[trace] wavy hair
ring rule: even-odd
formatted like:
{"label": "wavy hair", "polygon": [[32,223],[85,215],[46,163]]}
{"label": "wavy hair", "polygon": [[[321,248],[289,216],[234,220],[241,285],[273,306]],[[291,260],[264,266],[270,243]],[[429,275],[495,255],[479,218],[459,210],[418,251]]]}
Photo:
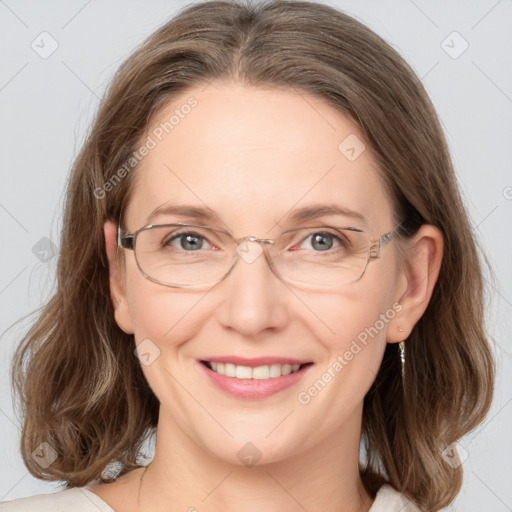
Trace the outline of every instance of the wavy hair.
{"label": "wavy hair", "polygon": [[[410,236],[425,222],[440,229],[444,238],[444,258],[431,301],[406,342],[407,359],[402,383],[397,344],[388,344],[376,379],[364,400],[361,477],[371,496],[384,481],[413,499],[423,511],[434,511],[450,503],[460,491],[463,467],[453,468],[441,457],[442,450],[476,427],[488,413],[493,393],[495,365],[484,325],[483,258],[462,201],[447,145],[435,111],[417,75],[388,43],[355,19],[327,5],[309,1],[281,0],[262,2],[214,0],[188,5],[143,42],[118,69],[103,99],[85,141],[74,162],[67,186],[55,291],[15,351],[12,367],[12,380],[23,416],[21,454],[29,472],[40,479],[65,481],[67,488],[85,485],[101,477],[109,464],[118,463],[120,476],[140,466],[138,455],[148,432],[157,426],[159,405],[144,376],[134,352],[134,336],[125,334],[115,322],[109,287],[109,273],[102,225],[109,219],[116,222],[130,198],[136,169],[119,180],[119,171],[132,156],[152,119],[170,100],[187,89],[216,79],[256,87],[277,87],[316,95],[358,124],[372,150],[394,206],[396,218],[406,217]],[[30,454],[44,440],[60,455],[49,467],[43,469]],[[105,183],[113,185],[105,192]]]}

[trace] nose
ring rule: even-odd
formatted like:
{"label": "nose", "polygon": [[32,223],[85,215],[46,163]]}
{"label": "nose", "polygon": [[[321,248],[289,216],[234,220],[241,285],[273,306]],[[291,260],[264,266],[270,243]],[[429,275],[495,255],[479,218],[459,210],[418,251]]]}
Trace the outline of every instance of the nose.
{"label": "nose", "polygon": [[217,292],[223,295],[217,314],[218,319],[224,326],[234,329],[244,336],[249,337],[257,336],[260,332],[270,328],[276,329],[286,324],[287,320],[287,310],[286,303],[288,290],[280,280],[273,272],[268,263],[262,245],[252,239],[246,239],[240,243],[237,249],[237,258],[234,266],[228,276],[219,284]]}

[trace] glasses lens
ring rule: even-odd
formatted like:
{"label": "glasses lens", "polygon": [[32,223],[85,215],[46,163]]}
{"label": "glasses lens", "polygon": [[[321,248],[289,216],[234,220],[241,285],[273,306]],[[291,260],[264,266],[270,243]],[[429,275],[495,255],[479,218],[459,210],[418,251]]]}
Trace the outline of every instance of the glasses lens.
{"label": "glasses lens", "polygon": [[303,228],[285,233],[281,236],[275,249],[278,256],[274,261],[276,269],[283,278],[293,283],[301,283],[317,288],[332,288],[356,281],[362,276],[368,263],[371,238],[367,233],[352,228]]}
{"label": "glasses lens", "polygon": [[158,226],[142,230],[138,233],[135,248],[135,255],[140,269],[149,277],[163,284],[194,287],[214,283],[221,279],[229,270],[232,258],[232,243],[229,236],[217,230],[192,226],[171,226]]}
{"label": "glasses lens", "polygon": [[[135,248],[135,255],[141,271],[153,280],[167,285],[185,287],[198,287],[212,285],[221,280],[230,269],[235,253],[235,245],[230,235],[214,229],[197,226],[182,226],[171,225],[147,228],[138,233]],[[322,228],[304,228],[288,231],[277,238],[274,245],[270,246],[270,257],[274,270],[285,281],[314,288],[332,288],[358,280],[364,272],[368,262],[370,248],[372,241],[368,234],[352,228]]]}

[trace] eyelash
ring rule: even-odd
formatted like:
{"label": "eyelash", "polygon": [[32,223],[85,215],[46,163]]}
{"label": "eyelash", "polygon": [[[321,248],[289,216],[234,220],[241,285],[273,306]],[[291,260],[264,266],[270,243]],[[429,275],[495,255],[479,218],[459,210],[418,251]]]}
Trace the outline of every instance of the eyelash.
{"label": "eyelash", "polygon": [[[339,242],[339,248],[346,248],[351,244],[348,240],[328,231],[311,231],[306,237],[302,239],[299,243],[300,244],[316,235],[320,234],[326,236],[331,236],[335,240]],[[205,236],[193,231],[181,231],[183,232],[176,233],[169,239],[162,242],[162,246],[165,247],[170,246],[170,243],[173,241],[189,235],[202,239],[206,241],[212,245]],[[330,249],[327,251],[313,251],[318,253],[327,252],[334,252]],[[187,252],[196,252],[194,251],[184,251]]]}

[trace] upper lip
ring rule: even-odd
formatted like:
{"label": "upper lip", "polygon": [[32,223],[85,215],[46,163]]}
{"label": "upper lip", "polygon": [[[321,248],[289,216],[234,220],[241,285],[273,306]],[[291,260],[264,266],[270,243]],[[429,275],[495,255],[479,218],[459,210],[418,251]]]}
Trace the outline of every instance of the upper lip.
{"label": "upper lip", "polygon": [[256,367],[275,364],[285,365],[286,364],[293,365],[298,364],[300,365],[313,362],[306,360],[301,360],[293,358],[284,357],[266,356],[255,358],[249,358],[233,356],[212,356],[199,359],[205,361],[223,363],[230,363],[239,366]]}

